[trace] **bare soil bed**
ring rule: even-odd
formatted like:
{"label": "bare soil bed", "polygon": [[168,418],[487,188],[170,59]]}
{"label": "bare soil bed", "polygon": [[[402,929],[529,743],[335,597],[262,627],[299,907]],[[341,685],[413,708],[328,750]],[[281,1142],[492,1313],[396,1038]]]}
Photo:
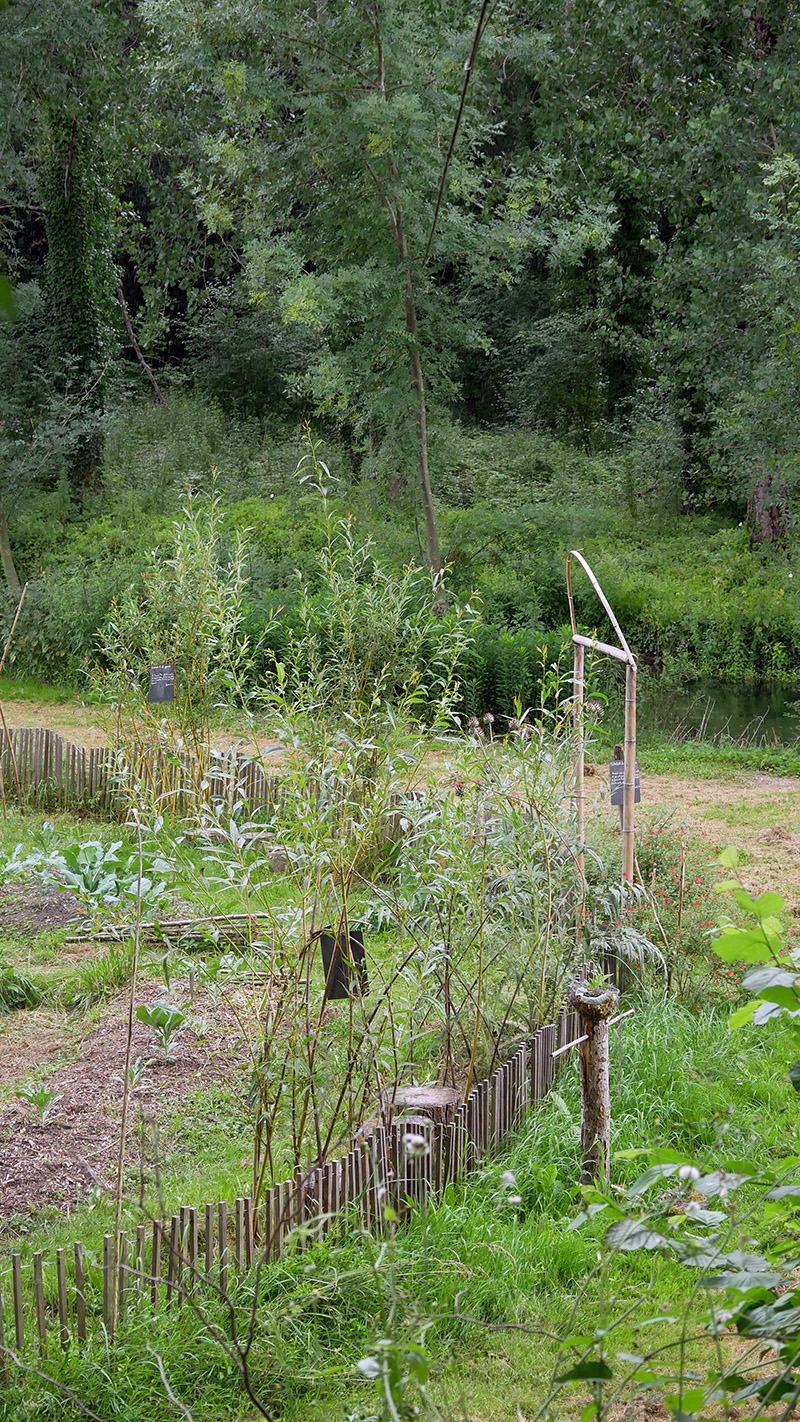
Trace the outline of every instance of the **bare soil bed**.
{"label": "bare soil bed", "polygon": [[[52,1013],[16,1013],[14,1027],[26,1027],[24,1034],[4,1033],[0,1080],[18,1082],[26,1069],[61,1061],[47,1083],[64,1094],[44,1127],[29,1104],[10,1098],[0,1110],[0,1222],[50,1204],[68,1211],[89,1188],[107,1189],[114,1175],[118,1142],[126,1032],[126,1004],[122,997],[104,1008],[101,1020],[85,1035],[70,1042],[69,1023],[52,1021]],[[174,1063],[166,1063],[147,1029],[136,1021],[133,1040],[133,1059],[139,1056],[148,1064],[142,1084],[133,1091],[127,1164],[129,1169],[153,1172],[152,1147],[146,1147],[143,1160],[137,1123],[145,1122],[145,1139],[152,1138],[152,1127],[197,1088],[230,1081],[233,1067],[246,1065],[239,1024],[232,1007],[200,992],[193,1007],[205,1020],[202,1036],[187,1027]],[[170,998],[185,1005],[185,984],[173,983]],[[160,996],[150,984],[142,996],[147,1002]]]}
{"label": "bare soil bed", "polygon": [[9,881],[0,888],[0,934],[22,934],[33,937],[40,933],[66,926],[75,920],[79,913],[80,906],[75,896],[68,891],[44,887],[31,880]]}

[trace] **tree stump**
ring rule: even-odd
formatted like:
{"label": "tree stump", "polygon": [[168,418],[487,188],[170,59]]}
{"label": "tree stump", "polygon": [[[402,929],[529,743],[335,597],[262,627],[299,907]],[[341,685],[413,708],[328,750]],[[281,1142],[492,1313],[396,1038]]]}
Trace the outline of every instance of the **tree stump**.
{"label": "tree stump", "polygon": [[444,1125],[451,1123],[454,1110],[464,1097],[458,1089],[430,1084],[424,1084],[417,1086],[400,1086],[392,1093],[387,1093],[387,1106],[391,1114],[400,1117],[411,1110],[425,1117],[434,1124]]}
{"label": "tree stump", "polygon": [[579,1044],[581,1085],[581,1153],[582,1161],[581,1182],[588,1183],[597,1179],[607,1182],[610,1177],[610,1127],[611,1121],[609,1033],[608,1020],[617,1012],[620,992],[609,984],[596,989],[588,987],[585,980],[576,980],[569,989],[569,1003],[579,1015],[586,1040]]}

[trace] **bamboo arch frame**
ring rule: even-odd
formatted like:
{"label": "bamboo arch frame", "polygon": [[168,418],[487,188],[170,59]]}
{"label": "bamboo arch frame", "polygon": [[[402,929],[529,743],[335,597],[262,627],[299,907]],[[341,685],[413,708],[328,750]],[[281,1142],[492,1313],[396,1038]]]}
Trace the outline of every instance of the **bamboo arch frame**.
{"label": "bamboo arch frame", "polygon": [[[583,556],[575,549],[567,554],[566,578],[574,651],[573,687],[574,691],[573,719],[577,738],[576,769],[576,806],[578,845],[578,862],[582,881],[585,887],[585,779],[584,746],[585,656],[586,649],[594,650],[623,663],[626,668],[624,770],[622,818],[622,882],[633,882],[634,872],[635,836],[636,691],[637,679],[637,662],[595,575]],[[611,622],[620,644],[616,646],[578,634],[572,589],[571,562],[573,558],[578,561],[588,576]]]}

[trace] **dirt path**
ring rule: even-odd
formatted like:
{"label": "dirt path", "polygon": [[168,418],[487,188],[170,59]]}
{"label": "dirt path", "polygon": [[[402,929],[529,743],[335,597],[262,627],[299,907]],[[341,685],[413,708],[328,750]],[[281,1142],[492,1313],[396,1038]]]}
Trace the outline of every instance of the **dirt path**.
{"label": "dirt path", "polygon": [[[101,707],[81,702],[76,694],[73,699],[55,703],[11,698],[2,701],[7,724],[13,729],[24,728],[46,728],[58,732],[61,736],[77,745],[88,748],[105,745],[108,739]],[[270,737],[245,731],[213,730],[213,743],[223,750],[237,744],[251,750],[255,744],[263,752],[268,750],[277,763],[280,759],[280,749]]]}
{"label": "dirt path", "polygon": [[[764,773],[738,772],[719,780],[689,779],[673,776],[642,776],[642,805],[636,809],[639,822],[656,820],[688,827],[697,837],[722,846],[731,846],[741,851],[741,877],[751,890],[760,892],[768,888],[785,895],[788,910],[800,917],[800,779],[779,777]],[[587,789],[597,790],[599,777],[608,775],[605,767],[593,767],[595,774],[588,780]],[[608,813],[608,799],[596,800],[596,812],[604,816]]]}

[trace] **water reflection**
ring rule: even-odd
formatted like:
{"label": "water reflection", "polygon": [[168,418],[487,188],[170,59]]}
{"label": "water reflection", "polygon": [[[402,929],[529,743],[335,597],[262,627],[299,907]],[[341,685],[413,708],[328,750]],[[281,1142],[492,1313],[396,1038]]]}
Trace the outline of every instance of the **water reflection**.
{"label": "water reflection", "polygon": [[641,731],[648,727],[671,736],[699,736],[704,739],[729,738],[755,745],[770,741],[791,746],[800,740],[800,687],[749,687],[718,681],[709,681],[678,690],[667,690],[660,682],[643,679],[638,698]]}

